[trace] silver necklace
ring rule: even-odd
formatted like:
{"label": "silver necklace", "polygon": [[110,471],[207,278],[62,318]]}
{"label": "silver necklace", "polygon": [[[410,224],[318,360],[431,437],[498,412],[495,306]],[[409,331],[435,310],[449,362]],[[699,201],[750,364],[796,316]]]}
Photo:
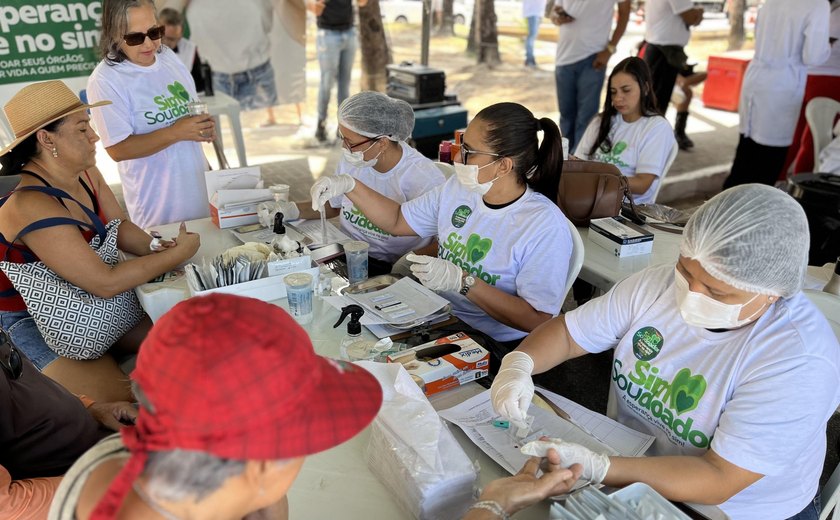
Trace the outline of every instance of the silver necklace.
{"label": "silver necklace", "polygon": [[140,499],[153,510],[160,515],[168,520],[181,520],[179,517],[166,510],[158,504],[140,487],[138,482],[134,482],[132,486],[133,489]]}

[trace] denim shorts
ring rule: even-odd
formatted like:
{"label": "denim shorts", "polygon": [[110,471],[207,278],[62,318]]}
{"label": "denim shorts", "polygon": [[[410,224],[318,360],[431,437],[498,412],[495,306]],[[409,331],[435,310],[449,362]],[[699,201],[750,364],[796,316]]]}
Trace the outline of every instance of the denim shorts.
{"label": "denim shorts", "polygon": [[40,372],[60,356],[47,346],[32,317],[27,311],[0,311],[0,326],[7,331],[18,350],[26,356]]}
{"label": "denim shorts", "polygon": [[232,74],[223,73],[214,71],[212,73],[213,88],[237,99],[242,109],[247,110],[270,107],[278,103],[273,67],[269,60],[263,64],[248,70]]}

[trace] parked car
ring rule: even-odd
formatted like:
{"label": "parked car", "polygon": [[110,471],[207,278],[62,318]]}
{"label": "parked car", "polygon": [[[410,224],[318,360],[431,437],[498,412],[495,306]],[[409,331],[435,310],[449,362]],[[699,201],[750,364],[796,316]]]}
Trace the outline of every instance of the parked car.
{"label": "parked car", "polygon": [[[423,0],[380,0],[379,6],[384,23],[400,23],[421,24],[423,13]],[[471,11],[467,9],[466,4],[464,0],[455,0],[453,3],[453,14],[455,23],[461,25],[466,24],[471,18]],[[471,9],[472,4],[468,5]]]}

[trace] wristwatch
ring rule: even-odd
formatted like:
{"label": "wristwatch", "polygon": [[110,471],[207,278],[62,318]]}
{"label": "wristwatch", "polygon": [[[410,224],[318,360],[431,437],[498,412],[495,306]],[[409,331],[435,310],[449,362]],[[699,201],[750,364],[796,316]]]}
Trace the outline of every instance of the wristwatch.
{"label": "wristwatch", "polygon": [[606,51],[607,49],[610,53],[611,54],[615,54],[617,50],[616,46],[610,43],[606,46]]}
{"label": "wristwatch", "polygon": [[467,273],[467,276],[463,278],[462,282],[462,286],[459,292],[462,295],[466,296],[477,280],[471,275]]}

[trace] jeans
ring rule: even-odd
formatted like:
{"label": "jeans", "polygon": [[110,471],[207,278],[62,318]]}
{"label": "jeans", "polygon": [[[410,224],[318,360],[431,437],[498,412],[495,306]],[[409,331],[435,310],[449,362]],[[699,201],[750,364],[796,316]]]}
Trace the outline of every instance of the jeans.
{"label": "jeans", "polygon": [[574,63],[556,67],[555,74],[558,104],[560,115],[560,128],[563,136],[569,139],[570,147],[569,152],[573,154],[589,123],[598,112],[601,91],[605,78],[606,68],[597,69],[592,66],[596,55],[594,54]]}
{"label": "jeans", "polygon": [[0,324],[8,333],[18,350],[29,359],[40,372],[60,356],[47,346],[32,317],[27,311],[0,311]]}
{"label": "jeans", "polygon": [[246,110],[271,107],[278,103],[273,67],[269,60],[263,64],[246,71],[230,74],[213,71],[212,77],[214,91],[220,91],[234,97],[239,102],[242,109]]}
{"label": "jeans", "polygon": [[818,520],[821,512],[821,496],[819,490],[814,498],[802,511],[787,520]]}
{"label": "jeans", "polygon": [[539,29],[541,20],[541,16],[530,16],[526,18],[528,27],[528,33],[525,42],[525,46],[526,56],[525,65],[536,65],[534,54],[534,45]]}
{"label": "jeans", "polygon": [[334,83],[338,83],[337,101],[339,106],[349,95],[349,88],[351,76],[357,45],[355,27],[342,31],[323,29],[318,29],[316,41],[316,45],[321,75],[318,98],[318,123],[325,121],[331,93]]}

